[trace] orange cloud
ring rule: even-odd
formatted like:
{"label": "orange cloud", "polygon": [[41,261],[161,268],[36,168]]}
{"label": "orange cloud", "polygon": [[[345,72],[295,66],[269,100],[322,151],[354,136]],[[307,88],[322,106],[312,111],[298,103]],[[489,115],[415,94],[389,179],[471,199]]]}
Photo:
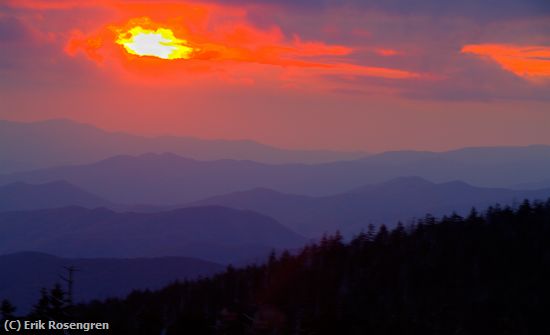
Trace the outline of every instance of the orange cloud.
{"label": "orange cloud", "polygon": [[[238,22],[231,24],[224,24],[212,31],[204,30],[200,26],[190,27],[188,21],[179,19],[159,23],[148,17],[139,17],[128,20],[125,24],[108,24],[97,33],[86,36],[77,33],[67,42],[67,52],[73,55],[80,49],[94,60],[100,59],[101,49],[116,42],[119,34],[129,31],[137,27],[153,30],[168,29],[174,33],[176,37],[184,39],[196,50],[190,58],[199,60],[222,61],[234,61],[285,66],[322,67],[326,65],[310,60],[304,60],[305,57],[330,56],[344,56],[351,53],[352,49],[344,46],[334,45],[327,45],[321,42],[303,42],[296,36],[293,41],[287,42],[279,28],[275,27],[268,30],[260,30],[246,23]],[[127,55],[131,59],[136,59]]]}
{"label": "orange cloud", "polygon": [[525,46],[494,44],[474,44],[472,45],[467,45],[462,48],[462,53],[469,53],[488,58],[497,63],[504,69],[520,77],[533,80],[546,79],[550,79],[550,46]]}
{"label": "orange cloud", "polygon": [[378,48],[374,50],[378,55],[383,56],[394,56],[399,54],[399,52],[395,50],[391,49]]}
{"label": "orange cloud", "polygon": [[[236,64],[264,65],[283,69],[298,68],[312,76],[327,74],[340,74],[360,76],[370,76],[397,79],[416,77],[415,73],[389,68],[364,66],[347,62],[345,58],[353,53],[354,49],[348,46],[328,44],[320,41],[303,41],[299,36],[287,37],[279,27],[258,28],[247,21],[245,8],[206,4],[167,3],[163,4],[139,3],[114,3],[111,7],[119,11],[120,21],[105,24],[94,32],[86,35],[75,29],[64,50],[73,57],[81,51],[90,59],[100,64],[117,62],[126,70],[159,74],[164,71],[169,72],[182,69],[189,72],[210,73],[225,73]],[[169,31],[175,40],[185,41],[185,46],[191,50],[186,56],[178,59],[153,59],[154,52],[147,51],[141,55],[135,52],[130,52],[117,42],[122,34],[126,36],[129,31],[145,31],[150,32]],[[157,37],[158,47],[171,48],[163,43],[162,37]],[[153,36],[148,36],[147,40],[155,40]]]}

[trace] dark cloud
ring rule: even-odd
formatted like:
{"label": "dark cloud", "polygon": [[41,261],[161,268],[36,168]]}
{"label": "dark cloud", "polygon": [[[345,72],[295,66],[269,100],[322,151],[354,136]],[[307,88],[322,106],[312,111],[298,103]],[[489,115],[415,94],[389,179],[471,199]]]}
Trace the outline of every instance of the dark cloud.
{"label": "dark cloud", "polygon": [[15,17],[11,16],[0,16],[0,43],[8,43],[17,42],[29,38],[31,35],[30,31],[27,28],[20,20]]}
{"label": "dark cloud", "polygon": [[352,7],[363,10],[374,10],[398,14],[408,14],[458,16],[465,16],[480,19],[505,19],[521,17],[542,16],[550,14],[550,1],[546,0],[386,0],[382,1],[378,0],[256,0],[252,1],[248,0],[223,0],[220,1],[228,4],[256,4],[260,3],[269,4],[276,4],[295,8],[299,10],[331,10],[338,7]]}

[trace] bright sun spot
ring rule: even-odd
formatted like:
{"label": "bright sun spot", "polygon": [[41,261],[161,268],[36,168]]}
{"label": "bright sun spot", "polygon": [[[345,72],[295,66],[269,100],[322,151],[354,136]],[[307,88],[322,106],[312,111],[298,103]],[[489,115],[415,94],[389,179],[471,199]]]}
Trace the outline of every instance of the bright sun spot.
{"label": "bright sun spot", "polygon": [[165,28],[158,28],[155,30],[145,29],[140,26],[136,26],[125,32],[119,34],[116,43],[123,46],[128,53],[140,56],[151,56],[163,59],[190,59],[194,49],[187,45],[187,41],[175,37],[172,30]]}

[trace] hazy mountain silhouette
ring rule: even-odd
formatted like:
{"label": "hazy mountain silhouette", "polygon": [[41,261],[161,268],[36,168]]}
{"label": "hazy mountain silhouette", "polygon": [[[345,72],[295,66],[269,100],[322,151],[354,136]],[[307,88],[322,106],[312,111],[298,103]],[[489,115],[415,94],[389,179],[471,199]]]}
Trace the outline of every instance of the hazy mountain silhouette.
{"label": "hazy mountain silhouette", "polygon": [[487,188],[475,187],[459,181],[440,183],[433,183],[418,177],[401,177],[386,182],[368,185],[348,191],[328,196],[316,197],[284,193],[266,188],[258,188],[211,197],[198,201],[173,206],[135,205],[119,205],[110,203],[65,182],[57,182],[35,185],[15,183],[0,188],[0,211],[57,208],[73,205],[89,208],[107,207],[118,212],[129,212],[151,213],[174,210],[179,208],[193,206],[221,206],[258,212],[274,218],[284,225],[304,235],[318,237],[324,232],[333,232],[338,229],[346,233],[355,233],[364,228],[370,223],[392,225],[399,220],[405,220],[428,212],[437,215],[454,211],[464,214],[473,206],[483,207],[496,202],[503,204],[512,204],[519,199],[533,199],[550,197],[550,188],[530,191],[523,191],[499,188]]}
{"label": "hazy mountain silhouette", "polygon": [[149,152],[171,152],[195,159],[211,160],[228,158],[237,159],[248,159],[262,162],[277,163],[299,162],[314,163],[360,158],[367,154],[359,152],[340,152],[320,150],[286,150],[246,140],[207,140],[188,137],[165,136],[159,137],[145,137],[116,132],[109,132],[87,124],[78,123],[64,119],[30,123],[7,121],[0,121],[0,170],[0,174],[69,164],[89,163],[120,154],[141,154]]}
{"label": "hazy mountain silhouette", "polygon": [[514,185],[512,188],[516,189],[525,190],[533,190],[545,188],[550,188],[550,179],[545,179],[547,180],[542,180],[533,182],[518,184]]}
{"label": "hazy mountain silhouette", "polygon": [[9,274],[5,273],[0,278],[0,298],[9,300],[17,306],[19,314],[30,311],[30,307],[38,300],[41,288],[45,287],[50,288],[56,283],[66,284],[60,280],[60,276],[68,277],[65,267],[73,266],[78,270],[74,275],[74,302],[85,302],[93,299],[120,298],[124,297],[134,289],[158,289],[177,280],[192,279],[202,276],[208,276],[223,270],[223,265],[191,258],[177,257],[122,259],[74,259],[60,258],[46,254],[31,252],[18,253],[0,256],[0,269],[9,269]]}
{"label": "hazy mountain silhouette", "polygon": [[286,194],[266,189],[256,189],[214,197],[193,203],[193,205],[219,205],[235,208],[253,210],[270,216],[294,230],[307,236],[319,236],[324,232],[331,233],[338,230],[348,234],[358,232],[370,223],[392,226],[399,220],[403,221],[429,213],[436,215],[441,215],[455,211],[460,214],[465,214],[474,206],[482,208],[494,203],[509,204],[525,199],[544,199],[550,197],[550,189],[531,191],[519,191],[507,189],[475,187],[459,181],[436,184],[418,177],[401,177],[387,182],[361,187],[345,193],[322,197],[311,197]]}
{"label": "hazy mountain silhouette", "polygon": [[477,186],[492,187],[501,187],[546,179],[550,174],[550,146],[531,146],[518,148],[474,148],[442,153],[424,152],[390,152],[372,156],[359,160],[310,165],[306,164],[284,164],[272,165],[249,161],[229,160],[199,161],[170,154],[146,154],[138,156],[117,156],[91,164],[59,167],[0,176],[0,185],[17,181],[41,183],[57,180],[65,180],[112,202],[123,203],[162,205],[186,203],[221,194],[261,187],[273,189],[281,192],[319,196],[345,192],[360,185],[382,182],[397,177],[415,175],[434,182],[446,182],[454,180],[461,180]]}
{"label": "hazy mountain silhouette", "polygon": [[0,212],[0,254],[28,251],[43,252],[63,257],[148,257],[179,256],[194,257],[216,262],[238,262],[266,255],[274,248],[292,248],[300,246],[305,242],[304,238],[286,228],[273,219],[254,212],[213,206],[207,207],[188,208],[156,213],[119,213],[106,209],[89,209],[74,207],[32,211]]}
{"label": "hazy mountain silhouette", "polygon": [[88,208],[106,207],[113,206],[111,203],[64,181],[56,181],[43,184],[29,184],[21,182],[12,183],[4,186],[0,186],[0,211],[29,210],[73,206],[80,206]]}

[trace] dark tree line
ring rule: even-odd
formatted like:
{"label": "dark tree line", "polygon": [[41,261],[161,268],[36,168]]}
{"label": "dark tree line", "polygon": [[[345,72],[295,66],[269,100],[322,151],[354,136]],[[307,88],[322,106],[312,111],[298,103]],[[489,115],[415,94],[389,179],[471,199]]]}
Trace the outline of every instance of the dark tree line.
{"label": "dark tree line", "polygon": [[429,215],[408,227],[400,225],[389,231],[384,225],[375,231],[372,226],[346,243],[338,233],[328,236],[296,253],[273,254],[265,264],[236,269],[230,266],[225,272],[210,278],[175,283],[157,292],[135,291],[125,299],[114,299],[77,306],[71,311],[72,319],[110,321],[115,334],[398,334],[501,334],[550,334],[550,323],[547,315],[550,310],[550,200],[546,202],[524,202],[516,208],[495,206],[480,214],[474,208],[467,217],[453,215],[437,219]]}

